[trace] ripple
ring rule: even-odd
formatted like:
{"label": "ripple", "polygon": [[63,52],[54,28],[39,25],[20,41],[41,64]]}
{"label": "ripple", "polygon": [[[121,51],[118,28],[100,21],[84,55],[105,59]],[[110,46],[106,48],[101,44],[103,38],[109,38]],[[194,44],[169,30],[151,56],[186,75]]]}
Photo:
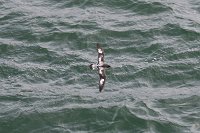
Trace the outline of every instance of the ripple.
{"label": "ripple", "polygon": [[197,39],[198,41],[199,37],[199,33],[196,32],[191,30],[184,29],[184,28],[177,25],[168,24],[164,26],[163,30],[160,31],[164,31],[163,33],[170,36],[180,36],[184,39],[190,41],[195,40]]}
{"label": "ripple", "polygon": [[[33,0],[35,1],[14,0],[4,1],[0,3],[0,30],[0,82],[1,86],[0,97],[0,123],[2,132],[154,132],[158,133],[163,132],[179,132],[183,133],[199,131],[199,77],[199,55],[199,25],[198,2],[192,1],[155,1],[145,0],[139,1],[127,0],[111,1],[103,0],[92,1],[86,0],[62,0],[58,1],[54,0],[47,1]],[[111,68],[106,70],[107,79],[103,93],[99,93],[98,88],[99,76],[97,71],[93,71],[89,69],[88,65],[97,61],[96,43],[100,43],[105,52],[105,59],[106,63],[111,64]]]}
{"label": "ripple", "polygon": [[168,57],[169,60],[178,60],[185,59],[194,58],[194,60],[197,56],[198,58],[200,54],[198,49],[192,49],[194,50],[190,49],[192,50],[183,51],[175,53],[169,56]]}

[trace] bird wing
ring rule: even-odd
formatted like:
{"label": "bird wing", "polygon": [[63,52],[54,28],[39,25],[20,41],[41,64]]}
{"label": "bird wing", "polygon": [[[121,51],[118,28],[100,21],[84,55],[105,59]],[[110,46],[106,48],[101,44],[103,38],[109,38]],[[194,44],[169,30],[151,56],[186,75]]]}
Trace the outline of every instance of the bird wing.
{"label": "bird wing", "polygon": [[101,92],[102,91],[105,84],[106,78],[105,72],[105,68],[103,67],[98,67],[99,79],[100,77],[99,82],[99,91]]}
{"label": "bird wing", "polygon": [[103,66],[104,62],[104,53],[103,49],[98,45],[100,44],[97,44],[97,48],[98,56],[98,64],[99,66]]}

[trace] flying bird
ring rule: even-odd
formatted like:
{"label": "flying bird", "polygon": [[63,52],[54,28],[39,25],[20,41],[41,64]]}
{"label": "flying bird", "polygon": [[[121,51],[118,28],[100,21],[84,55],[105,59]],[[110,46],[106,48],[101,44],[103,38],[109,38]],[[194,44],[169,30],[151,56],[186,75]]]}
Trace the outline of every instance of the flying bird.
{"label": "flying bird", "polygon": [[93,70],[96,68],[98,69],[99,79],[99,91],[101,92],[103,90],[105,83],[106,79],[105,68],[108,68],[112,66],[109,65],[104,63],[104,50],[99,46],[101,45],[97,44],[98,59],[98,63],[96,64],[90,64],[90,69],[94,69]]}

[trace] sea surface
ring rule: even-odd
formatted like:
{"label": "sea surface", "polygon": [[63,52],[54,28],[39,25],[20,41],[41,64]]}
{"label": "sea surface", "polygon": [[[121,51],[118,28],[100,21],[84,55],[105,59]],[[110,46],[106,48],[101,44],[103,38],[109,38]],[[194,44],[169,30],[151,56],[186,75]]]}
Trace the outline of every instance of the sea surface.
{"label": "sea surface", "polygon": [[[200,0],[0,0],[0,133],[104,133],[200,133]],[[104,50],[105,54],[105,63],[110,64],[112,68],[106,69],[106,82],[103,90],[100,94],[98,85],[99,81],[99,76],[97,70],[89,70],[89,64],[97,62],[97,57],[96,44],[99,43]]]}

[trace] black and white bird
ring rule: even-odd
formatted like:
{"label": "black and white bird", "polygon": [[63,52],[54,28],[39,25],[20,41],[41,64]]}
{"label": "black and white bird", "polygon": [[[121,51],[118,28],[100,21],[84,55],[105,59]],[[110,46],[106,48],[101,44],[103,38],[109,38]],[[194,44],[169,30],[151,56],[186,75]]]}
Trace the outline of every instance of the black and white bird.
{"label": "black and white bird", "polygon": [[102,91],[105,84],[106,78],[105,72],[105,68],[108,68],[112,66],[109,65],[104,63],[104,53],[103,49],[98,45],[100,44],[97,44],[98,59],[98,63],[96,64],[90,64],[90,69],[94,69],[93,70],[96,68],[98,69],[99,79],[100,77],[99,82],[99,89],[100,93]]}

